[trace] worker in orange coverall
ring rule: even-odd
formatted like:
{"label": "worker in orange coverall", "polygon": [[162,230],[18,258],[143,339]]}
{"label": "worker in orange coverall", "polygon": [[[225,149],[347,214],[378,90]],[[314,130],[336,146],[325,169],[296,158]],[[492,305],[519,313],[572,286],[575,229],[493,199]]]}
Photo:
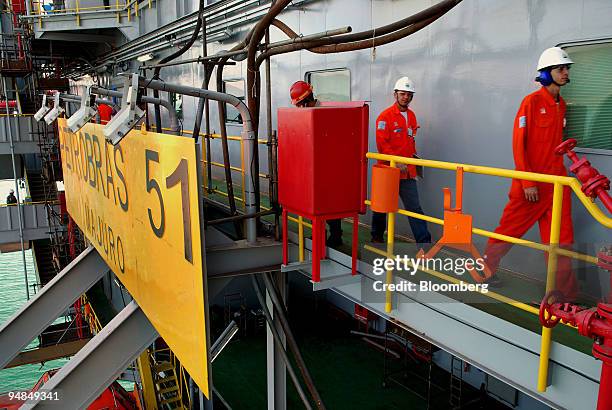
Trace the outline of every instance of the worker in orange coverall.
{"label": "worker in orange coverall", "polygon": [[[394,104],[383,111],[376,120],[376,140],[378,153],[411,158],[416,156],[415,138],[419,127],[414,113],[409,107],[415,92],[414,84],[409,78],[404,76],[397,80],[394,87]],[[401,168],[399,194],[406,209],[412,212],[423,214],[419,199],[416,180],[417,174],[416,166],[412,165],[401,164],[397,167]],[[409,217],[409,223],[415,239],[418,244],[431,244],[431,236],[425,221],[420,219]],[[384,213],[372,212],[372,242],[381,244],[384,240],[383,236],[386,229],[386,217]]]}
{"label": "worker in orange coverall", "polygon": [[[523,99],[515,119],[513,133],[513,152],[516,170],[546,174],[566,176],[567,172],[563,163],[563,157],[555,154],[555,149],[562,141],[562,135],[565,122],[566,104],[560,94],[560,88],[569,82],[569,69],[573,62],[564,50],[558,47],[552,47],[541,53],[538,63],[539,76],[535,79],[542,84],[541,88]],[[538,221],[541,240],[544,244],[549,244],[551,227],[553,188],[553,184],[513,179],[508,201],[495,233],[520,238]],[[575,298],[578,286],[571,265],[571,260],[566,257],[559,257],[557,262],[556,289],[562,291],[567,299]],[[559,244],[567,246],[573,243],[573,229],[571,215],[571,201],[569,187],[564,187],[563,194],[560,239]],[[485,252],[486,263],[494,274],[497,269],[501,259],[511,248],[511,244],[490,237]],[[489,280],[494,284],[500,284],[499,278],[494,276]]]}

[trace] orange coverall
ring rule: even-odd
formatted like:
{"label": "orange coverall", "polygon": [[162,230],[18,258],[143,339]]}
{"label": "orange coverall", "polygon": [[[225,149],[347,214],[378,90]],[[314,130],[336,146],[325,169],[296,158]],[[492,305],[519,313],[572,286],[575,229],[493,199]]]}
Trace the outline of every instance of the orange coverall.
{"label": "orange coverall", "polygon": [[[541,89],[525,97],[515,118],[513,133],[513,151],[516,170],[523,171],[565,176],[567,172],[563,163],[563,157],[555,154],[554,150],[562,141],[562,135],[565,124],[566,104],[560,96],[558,104],[546,88]],[[520,238],[538,221],[542,244],[549,244],[550,238],[553,188],[552,184],[513,179],[508,201],[495,233]],[[566,257],[558,257],[556,283],[556,289],[564,293],[568,299],[574,299],[578,288],[575,276],[572,271],[571,260]],[[574,242],[571,214],[571,200],[569,187],[564,187],[563,194],[560,239],[559,244],[568,246]],[[502,258],[512,247],[509,243],[490,238],[485,251],[486,261],[492,272],[496,271]],[[530,203],[525,197],[524,188],[538,187],[539,201]]]}
{"label": "orange coverall", "polygon": [[[413,111],[409,109],[407,111],[407,122],[397,106],[397,104],[393,104],[382,112],[377,119],[376,124],[376,140],[378,152],[384,154],[412,158],[416,153],[415,139],[418,127],[417,119]],[[417,174],[415,165],[407,165],[408,172],[402,171],[401,175],[401,179],[416,178]],[[385,160],[378,163],[388,164]]]}

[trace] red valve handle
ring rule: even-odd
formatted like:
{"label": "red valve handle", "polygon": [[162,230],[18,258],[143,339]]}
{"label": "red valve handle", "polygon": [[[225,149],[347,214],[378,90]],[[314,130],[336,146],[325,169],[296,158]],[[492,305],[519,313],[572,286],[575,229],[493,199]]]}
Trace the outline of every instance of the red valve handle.
{"label": "red valve handle", "polygon": [[565,153],[570,151],[577,146],[577,141],[574,139],[569,138],[565,141],[559,145],[555,148],[555,153],[558,155],[564,155]]}
{"label": "red valve handle", "polygon": [[563,294],[559,291],[554,290],[547,293],[544,297],[540,305],[539,318],[540,322],[544,327],[551,328],[557,325],[561,318],[557,317],[553,317],[550,311],[550,307],[553,302],[560,302],[563,298]]}

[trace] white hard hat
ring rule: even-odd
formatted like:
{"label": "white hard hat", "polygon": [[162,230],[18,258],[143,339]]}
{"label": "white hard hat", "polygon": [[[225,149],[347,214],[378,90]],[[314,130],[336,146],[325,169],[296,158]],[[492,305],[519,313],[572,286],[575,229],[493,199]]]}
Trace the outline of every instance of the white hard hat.
{"label": "white hard hat", "polygon": [[408,92],[415,93],[414,84],[407,76],[406,76],[399,78],[396,82],[394,87],[394,91],[404,91]]}
{"label": "white hard hat", "polygon": [[15,190],[14,192],[14,189],[10,189],[9,193],[12,194],[14,194]]}
{"label": "white hard hat", "polygon": [[559,47],[552,47],[543,51],[538,61],[537,70],[539,71],[552,66],[567,64],[573,64],[573,62],[565,51]]}

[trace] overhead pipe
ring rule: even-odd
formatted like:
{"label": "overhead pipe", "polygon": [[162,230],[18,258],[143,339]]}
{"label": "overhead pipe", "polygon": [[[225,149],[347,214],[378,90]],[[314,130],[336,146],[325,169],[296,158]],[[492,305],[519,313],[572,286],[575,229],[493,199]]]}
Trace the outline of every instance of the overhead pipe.
{"label": "overhead pipe", "polygon": [[[255,68],[256,53],[259,43],[265,35],[265,31],[276,17],[292,0],[277,0],[270,8],[268,12],[254,27],[252,34],[248,43],[247,60],[247,105],[252,116],[255,133],[258,135],[259,115],[259,75],[256,75]],[[253,167],[256,171],[255,185],[254,186],[256,197],[255,212],[258,212],[260,208],[260,186],[258,174],[259,174],[259,155],[258,150],[255,150],[253,160]]]}
{"label": "overhead pipe", "polygon": [[[275,18],[272,25],[285,28],[281,30],[291,38],[272,43],[267,43],[259,46],[259,51],[264,51],[268,49],[298,42],[303,42],[310,41],[332,36],[349,33],[352,31],[352,27],[348,26],[304,36],[298,35],[284,23]],[[247,53],[246,46],[240,49],[232,51],[220,52],[210,56],[205,55],[194,58],[161,64],[148,65],[139,69],[148,69],[160,67],[167,67],[186,64],[197,63],[204,63],[208,61],[219,59],[225,57],[230,57]]]}
{"label": "overhead pipe", "polygon": [[[143,95],[141,98],[141,102],[149,104],[152,104],[156,107],[163,106],[168,111],[170,122],[170,128],[171,132],[175,135],[179,135],[180,131],[180,126],[175,108],[170,101],[164,99],[147,96]],[[119,91],[105,89],[97,86],[92,86],[90,91],[94,94],[104,95],[108,96],[121,98],[123,97],[123,93]]]}
{"label": "overhead pipe", "polygon": [[[252,164],[253,153],[257,148],[251,115],[245,104],[239,99],[233,95],[192,87],[167,83],[159,80],[151,79],[139,76],[139,85],[148,87],[155,90],[161,91],[174,92],[179,94],[188,95],[199,98],[205,98],[217,101],[228,103],[235,107],[240,113],[243,123],[243,130],[241,134],[243,142],[245,148],[244,157],[246,164]],[[248,166],[245,170],[246,177],[245,196],[244,200],[247,214],[255,214],[255,196],[253,182],[258,174],[254,167]],[[247,222],[247,242],[251,244],[255,243],[257,238],[255,220],[251,217]]]}
{"label": "overhead pipe", "polygon": [[[81,103],[81,96],[77,95],[61,93],[60,95],[60,99],[73,103]],[[116,104],[113,101],[101,98],[96,98],[95,102],[98,104],[103,104],[111,106],[115,108],[115,109],[119,109],[120,107]]]}
{"label": "overhead pipe", "polygon": [[[190,49],[198,37],[202,24],[204,5],[204,0],[199,0],[199,10],[197,22],[192,35],[188,42],[183,45],[179,50],[163,58],[159,62],[159,64],[164,64],[180,56]],[[157,132],[161,134],[162,130],[161,113],[158,104],[154,108],[156,127]],[[154,70],[153,78],[158,79],[162,67],[158,66]],[[154,98],[159,98],[159,91],[154,89]]]}
{"label": "overhead pipe", "polygon": [[377,37],[351,43],[334,44],[335,38],[322,39],[309,42],[295,43],[267,50],[259,55],[256,60],[256,71],[263,61],[271,56],[306,49],[309,51],[314,50],[319,50],[319,53],[335,53],[353,51],[375,47],[393,42],[406,37],[426,27],[443,15],[441,14],[415,24],[387,35]]}
{"label": "overhead pipe", "polygon": [[267,322],[275,341],[278,345],[278,349],[285,364],[288,372],[299,395],[306,409],[312,410],[312,407],[300,384],[292,364],[284,347],[278,330],[275,325],[271,314],[264,299],[259,285],[254,275],[250,275],[253,287]]}

